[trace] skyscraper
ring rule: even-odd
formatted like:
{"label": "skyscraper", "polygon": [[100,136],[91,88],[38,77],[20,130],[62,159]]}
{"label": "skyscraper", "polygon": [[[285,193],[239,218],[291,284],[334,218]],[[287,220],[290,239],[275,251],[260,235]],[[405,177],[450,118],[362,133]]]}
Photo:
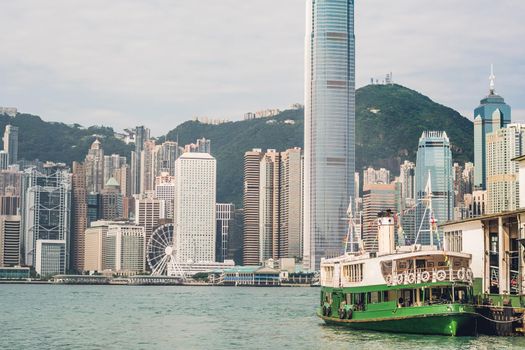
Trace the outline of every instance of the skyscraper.
{"label": "skyscraper", "polygon": [[163,172],[158,176],[156,177],[155,184],[155,194],[156,198],[164,202],[164,210],[161,214],[161,219],[168,219],[173,220],[174,214],[175,187],[175,177],[171,175],[167,172]]}
{"label": "skyscraper", "polygon": [[86,188],[88,193],[94,192],[95,193],[99,193],[104,185],[104,152],[100,141],[97,138],[92,144],[85,159],[84,164],[86,176]]}
{"label": "skyscraper", "polygon": [[215,262],[216,242],[216,159],[207,153],[185,153],[177,159],[176,166],[175,213],[175,238],[177,254],[177,259],[182,262],[192,261],[197,262]]}
{"label": "skyscraper", "polygon": [[259,252],[260,248],[259,243],[259,197],[260,193],[259,189],[260,167],[260,163],[263,153],[261,149],[254,149],[245,153],[244,158],[244,190],[243,194],[244,216],[243,249],[243,265],[258,265],[259,261]]}
{"label": "skyscraper", "polygon": [[474,110],[474,187],[479,190],[486,190],[487,173],[486,138],[488,134],[506,126],[511,122],[511,107],[505,103],[503,98],[495,93],[495,76],[491,70],[489,95],[482,99],[479,106]]}
{"label": "skyscraper", "polygon": [[364,249],[368,252],[376,252],[378,249],[378,234],[377,218],[379,213],[386,210],[391,210],[395,212],[397,210],[396,203],[397,191],[395,182],[391,184],[370,184],[364,187],[363,200],[363,223],[362,238],[364,245]]}
{"label": "skyscraper", "polygon": [[139,194],[141,185],[141,155],[144,148],[144,142],[150,139],[150,130],[142,126],[137,126],[134,131],[134,135],[135,149],[131,155],[131,188],[132,194]]}
{"label": "skyscraper", "polygon": [[164,210],[164,203],[160,200],[152,197],[153,193],[151,193],[151,196],[140,198],[135,201],[135,224],[145,228],[145,242],[144,247],[147,247],[148,242],[154,229],[159,225],[161,214]]}
{"label": "skyscraper", "polygon": [[228,252],[230,237],[231,234],[234,229],[233,225],[235,217],[235,207],[233,203],[216,203],[216,221],[217,225],[216,232],[216,260],[219,262],[224,262],[225,259],[228,259]]}
{"label": "skyscraper", "polygon": [[13,266],[20,265],[20,223],[21,219],[20,216],[10,215],[0,215],[0,266]]}
{"label": "skyscraper", "polygon": [[400,173],[399,180],[401,184],[401,197],[404,202],[407,199],[415,199],[415,170],[416,168],[414,163],[409,161],[405,160],[403,164],[401,164],[400,169]]}
{"label": "skyscraper", "polygon": [[154,140],[149,140],[144,143],[144,148],[141,153],[140,162],[140,193],[144,193],[154,190],[155,176],[155,154],[156,146]]}
{"label": "skyscraper", "polygon": [[[428,195],[427,190],[427,184],[430,175],[431,181],[433,216],[438,225],[445,223],[453,218],[454,204],[454,196],[452,166],[452,156],[450,146],[450,142],[446,132],[436,131],[425,131],[419,139],[416,164],[416,193],[417,199],[423,199]],[[419,206],[416,211],[416,228],[423,222],[423,228],[428,230],[428,225],[431,220],[428,215],[424,217],[424,210],[423,206]],[[421,234],[417,243],[426,244],[430,244],[430,236],[427,231],[425,234]],[[441,235],[433,237],[433,242],[436,246]]]}
{"label": "skyscraper", "polygon": [[279,174],[280,166],[280,153],[272,149],[266,152],[262,158],[260,163],[259,208],[259,258],[261,263],[270,258],[279,259],[279,243],[280,217],[279,213],[280,201],[279,195],[280,185],[280,178]]}
{"label": "skyscraper", "polygon": [[487,214],[492,214],[510,210],[515,210],[519,208],[519,164],[511,160],[525,153],[525,125],[519,124],[510,124],[507,126],[487,135],[486,142],[487,190]]}
{"label": "skyscraper", "polygon": [[304,206],[304,266],[312,270],[318,270],[321,257],[331,257],[342,253],[342,242],[347,230],[345,219],[350,200],[354,193],[355,149],[355,50],[354,23],[354,0],[308,0],[307,5],[306,38],[305,43],[305,133],[304,167],[305,171]]}
{"label": "skyscraper", "polygon": [[42,174],[35,169],[26,170],[26,181],[23,201],[24,211],[23,225],[24,239],[25,264],[35,267],[36,272],[43,276],[58,273],[65,273],[68,267],[68,260],[70,239],[71,181],[71,175],[64,164],[46,163]]}
{"label": "skyscraper", "polygon": [[6,125],[3,140],[4,144],[3,148],[9,155],[9,164],[15,164],[18,160],[18,127],[10,125]]}
{"label": "skyscraper", "polygon": [[71,227],[70,262],[71,266],[75,271],[80,272],[84,270],[84,235],[85,231],[88,226],[88,207],[86,185],[86,180],[85,167],[77,162],[73,162],[72,171],[72,189],[71,210],[72,214],[71,221]]}

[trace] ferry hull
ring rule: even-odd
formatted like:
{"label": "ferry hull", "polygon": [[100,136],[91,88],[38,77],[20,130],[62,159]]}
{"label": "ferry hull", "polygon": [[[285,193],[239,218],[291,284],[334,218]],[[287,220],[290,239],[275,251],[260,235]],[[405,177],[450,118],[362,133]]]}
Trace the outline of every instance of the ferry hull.
{"label": "ferry hull", "polygon": [[392,318],[361,320],[342,320],[337,318],[324,316],[317,314],[329,325],[336,325],[353,329],[397,333],[421,334],[430,335],[463,336],[469,336],[476,335],[477,331],[477,318],[476,314],[470,313],[456,313],[428,315],[420,315]]}

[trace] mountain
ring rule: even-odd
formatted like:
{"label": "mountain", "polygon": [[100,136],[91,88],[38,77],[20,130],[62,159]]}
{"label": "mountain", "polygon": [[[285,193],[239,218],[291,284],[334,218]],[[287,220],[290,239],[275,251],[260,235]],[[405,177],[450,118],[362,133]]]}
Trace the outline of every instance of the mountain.
{"label": "mountain", "polygon": [[[406,159],[415,161],[418,140],[424,130],[445,130],[451,140],[454,160],[460,162],[471,161],[473,157],[473,123],[454,110],[442,105],[419,93],[399,85],[370,85],[356,90],[356,170],[368,165],[389,168],[393,174],[399,173],[399,163]],[[274,117],[232,122],[216,125],[205,124],[197,121],[188,121],[178,126],[167,134],[168,140],[178,140],[182,146],[203,137],[211,139],[212,154],[217,158],[218,173],[217,198],[218,202],[233,202],[240,207],[242,203],[243,179],[243,157],[245,152],[254,148],[283,150],[293,147],[303,147],[303,110],[287,110]],[[94,126],[85,128],[77,124],[73,125],[44,121],[39,117],[27,114],[19,114],[13,118],[0,114],[0,131],[9,123],[19,127],[19,158],[30,160],[34,159],[58,161],[69,164],[74,160],[83,160],[91,144],[96,136],[101,139],[106,154],[116,153],[129,156],[132,147],[114,137],[114,130],[109,127]]]}
{"label": "mountain", "polygon": [[[451,140],[454,160],[460,162],[471,161],[473,157],[473,123],[452,109],[437,103],[422,94],[399,85],[369,85],[357,90],[356,95],[356,170],[369,165],[390,169],[393,174],[399,174],[399,164],[406,159],[415,161],[418,141],[424,130],[445,130]],[[234,122],[217,125],[204,124],[197,121],[189,121],[182,124],[167,134],[169,140],[179,140],[179,144],[186,144],[203,137],[211,139],[212,154],[217,158],[218,173],[217,198],[219,202],[234,202],[237,206],[242,204],[243,174],[243,158],[244,152],[253,148],[284,150],[291,147],[303,147],[304,110],[287,110],[274,117]]]}
{"label": "mountain", "polygon": [[40,117],[28,114],[19,114],[14,117],[10,117],[6,115],[0,115],[0,133],[9,124],[19,127],[19,159],[23,159],[30,160],[37,159],[45,161],[63,162],[70,165],[74,161],[80,161],[84,159],[87,152],[93,141],[97,136],[103,143],[103,147],[106,154],[110,154],[115,153],[128,156],[133,148],[122,141],[114,137],[114,131],[111,127],[95,126],[84,128],[78,124],[70,125],[62,123],[43,121]]}

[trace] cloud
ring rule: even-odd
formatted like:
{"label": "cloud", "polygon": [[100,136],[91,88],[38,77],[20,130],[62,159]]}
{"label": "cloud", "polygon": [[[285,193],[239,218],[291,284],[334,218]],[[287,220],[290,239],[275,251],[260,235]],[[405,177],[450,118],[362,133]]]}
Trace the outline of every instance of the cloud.
{"label": "cloud", "polygon": [[[44,3],[36,1],[3,2],[0,26],[0,105],[13,105],[25,112],[39,114],[45,119],[85,125],[108,121],[118,129],[145,123],[158,135],[195,115],[218,117],[240,118],[244,112],[276,107],[284,108],[303,99],[304,0],[284,0],[164,1],[102,1],[76,2],[57,0]],[[509,0],[496,3],[488,0],[453,1],[407,0],[394,1],[369,0],[356,2],[357,85],[365,85],[371,77],[380,77],[392,70],[396,81],[426,94],[437,101],[462,111],[470,111],[487,91],[490,62],[496,64],[497,88],[515,109],[525,109],[522,97],[525,47],[520,43],[525,34],[520,16],[525,10],[523,0]]]}

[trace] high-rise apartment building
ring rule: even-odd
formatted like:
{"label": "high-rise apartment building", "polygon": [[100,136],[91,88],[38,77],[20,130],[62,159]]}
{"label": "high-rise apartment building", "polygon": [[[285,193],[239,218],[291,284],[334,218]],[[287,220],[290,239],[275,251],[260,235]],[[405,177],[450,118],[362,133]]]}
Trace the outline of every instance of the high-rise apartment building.
{"label": "high-rise apartment building", "polygon": [[21,234],[20,227],[21,218],[17,215],[0,215],[0,267],[20,265],[20,238]]}
{"label": "high-rise apartment building", "polygon": [[416,167],[414,163],[409,161],[405,160],[403,164],[401,164],[400,168],[400,172],[399,181],[401,184],[401,197],[403,200],[410,199],[415,199],[415,171]]}
{"label": "high-rise apartment building", "polygon": [[161,219],[168,219],[173,220],[174,214],[175,188],[175,177],[171,175],[167,172],[163,172],[158,176],[156,177],[155,184],[155,197],[160,200],[164,202],[164,210],[161,214]]}
{"label": "high-rise apartment building", "polygon": [[363,171],[363,188],[370,184],[389,184],[390,182],[390,171],[384,168],[377,169],[371,168],[373,167],[369,167]]}
{"label": "high-rise apartment building", "polygon": [[211,154],[211,141],[208,139],[202,138],[196,140],[196,143],[192,143],[187,145],[185,145],[184,150],[185,152],[189,152],[206,153]]}
{"label": "high-rise apartment building", "polygon": [[260,162],[259,203],[259,258],[261,263],[270,258],[278,259],[280,254],[279,244],[280,220],[280,153],[272,148],[265,153]]}
{"label": "high-rise apartment building", "polygon": [[511,107],[505,103],[504,98],[495,93],[495,76],[491,71],[489,95],[482,99],[479,106],[474,111],[474,187],[479,190],[485,190],[487,178],[487,135],[507,126],[511,121]]}
{"label": "high-rise apartment building", "polygon": [[154,190],[155,174],[155,156],[156,146],[154,140],[149,140],[144,142],[144,148],[141,153],[140,164],[140,193],[145,193]]}
{"label": "high-rise apartment building", "polygon": [[259,224],[259,200],[260,192],[259,188],[260,184],[260,162],[264,154],[261,149],[254,149],[245,153],[244,158],[244,190],[243,194],[244,214],[243,253],[243,265],[258,265],[260,261]]}
{"label": "high-rise apartment building", "polygon": [[179,147],[177,142],[170,141],[166,141],[156,148],[155,153],[155,176],[159,176],[163,173],[168,173],[168,175],[173,176],[175,175],[175,162],[180,156],[183,152],[183,148]]}
{"label": "high-rise apartment building", "polygon": [[86,189],[88,193],[94,192],[95,193],[99,193],[102,189],[104,185],[104,151],[101,143],[97,138],[91,146],[85,159],[84,164],[85,171],[86,177]]}
{"label": "high-rise apartment building", "polygon": [[386,210],[397,211],[397,199],[399,195],[400,186],[396,187],[396,183],[390,184],[370,184],[364,187],[363,200],[363,216],[362,241],[364,245],[364,250],[368,252],[376,252],[378,249],[378,229],[377,222],[378,214]]}
{"label": "high-rise apartment building", "polygon": [[144,247],[146,247],[148,243],[152,233],[159,225],[161,214],[164,210],[164,204],[161,200],[154,198],[151,196],[142,196],[142,198],[137,199],[135,202],[135,224],[141,226],[145,228],[144,243]]}
{"label": "high-rise apartment building", "polygon": [[492,133],[486,135],[486,140],[487,144],[486,149],[486,167],[487,175],[486,179],[487,191],[487,214],[492,214],[510,210],[515,210],[519,208],[519,164],[511,160],[525,153],[525,125],[521,124],[509,124],[507,127],[501,128]]}
{"label": "high-rise apartment building", "polygon": [[192,261],[197,262],[212,262],[216,260],[216,159],[207,153],[186,153],[177,158],[176,165],[175,213],[174,218],[175,236],[177,259],[182,262]]}
{"label": "high-rise apartment building", "polygon": [[71,176],[65,164],[45,163],[43,174],[35,169],[28,169],[25,173],[24,195],[22,202],[23,212],[24,261],[26,265],[34,266],[37,273],[43,276],[57,273],[64,274],[67,270],[69,261],[68,257],[69,253],[71,212]]}
{"label": "high-rise apartment building", "polygon": [[9,153],[4,150],[1,150],[0,153],[0,170],[7,170],[9,165],[10,165],[10,159]]}
{"label": "high-rise apartment building", "polygon": [[114,177],[111,177],[106,183],[103,189],[100,194],[101,202],[101,211],[103,220],[115,220],[123,218],[123,198],[122,194],[120,190],[120,185]]}
{"label": "high-rise apartment building", "polygon": [[70,265],[75,271],[80,272],[84,270],[84,233],[88,225],[88,206],[86,184],[85,166],[77,162],[73,162],[72,169],[72,174],[71,209],[71,224]]}
{"label": "high-rise apartment building", "polygon": [[116,177],[116,172],[121,168],[127,165],[127,158],[118,154],[113,154],[111,155],[104,155],[104,165],[103,169],[104,175],[104,179],[103,181],[105,185],[111,177]]}
{"label": "high-rise apartment building", "polygon": [[144,142],[150,139],[150,130],[142,126],[137,126],[134,130],[134,136],[135,150],[131,154],[131,190],[132,194],[139,194],[141,186],[141,156],[144,149]]}
{"label": "high-rise apartment building", "polygon": [[235,207],[233,203],[216,203],[216,221],[217,225],[216,232],[216,261],[220,262],[224,262],[225,259],[229,259],[228,254],[229,246],[229,242],[230,236],[234,228],[233,225],[235,217]]}
{"label": "high-rise apartment building", "polygon": [[[450,142],[446,132],[436,131],[425,131],[419,139],[416,164],[416,195],[418,200],[424,199],[428,196],[432,196],[432,203],[433,219],[428,216],[424,216],[424,206],[418,206],[416,213],[416,228],[422,223],[422,228],[428,230],[430,221],[434,221],[439,225],[444,223],[452,219],[454,214],[454,197],[452,163],[452,155],[450,147]],[[428,231],[421,234],[417,243],[424,244],[430,244],[431,240]],[[438,235],[432,237],[432,241],[436,246],[442,241],[440,232]],[[428,189],[427,184],[430,175],[431,181],[431,194],[427,193]]]}
{"label": "high-rise apartment building", "polygon": [[347,230],[345,219],[350,200],[354,193],[355,151],[355,48],[354,25],[354,0],[338,0],[326,1],[308,0],[307,11],[305,50],[305,92],[304,209],[304,266],[311,270],[319,270],[320,258],[337,256],[342,253],[342,242]]}
{"label": "high-rise apartment building", "polygon": [[6,125],[3,140],[3,149],[9,156],[9,164],[16,164],[18,160],[18,131],[19,133],[18,127],[10,125]]}

